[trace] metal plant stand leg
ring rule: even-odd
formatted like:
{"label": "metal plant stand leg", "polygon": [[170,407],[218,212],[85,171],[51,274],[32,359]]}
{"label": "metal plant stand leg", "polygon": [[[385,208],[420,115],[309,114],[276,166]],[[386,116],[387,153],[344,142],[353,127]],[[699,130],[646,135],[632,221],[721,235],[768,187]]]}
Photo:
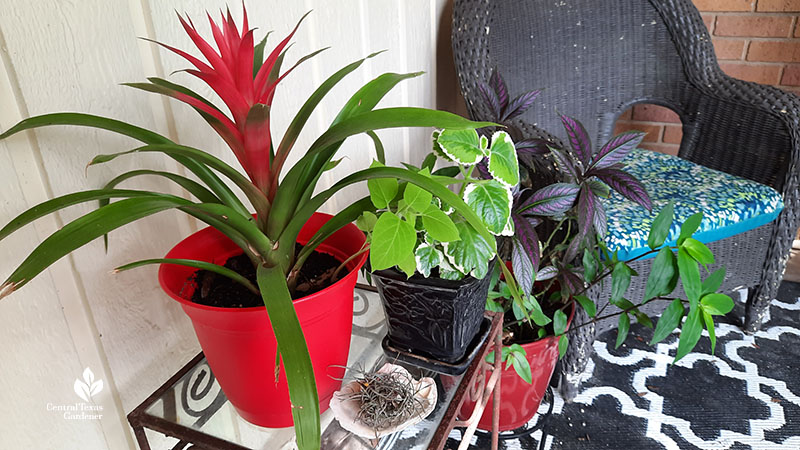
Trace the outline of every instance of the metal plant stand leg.
{"label": "metal plant stand leg", "polygon": [[[569,342],[566,353],[561,361],[560,383],[559,390],[565,401],[569,402],[576,396],[580,386],[580,377],[592,355],[593,351],[592,343],[595,339],[595,324],[585,325],[586,326],[574,327],[567,335]],[[578,325],[591,321],[582,308],[576,308],[575,315],[572,323]]]}
{"label": "metal plant stand leg", "polygon": [[144,428],[140,426],[132,426],[137,442],[139,446],[140,450],[150,450],[151,448],[148,441],[146,437]]}
{"label": "metal plant stand leg", "polygon": [[[470,417],[463,421],[457,420],[453,422],[451,429],[455,427],[467,427],[463,430],[460,444],[457,450],[465,450],[469,447],[471,439],[476,432],[479,421],[488,402],[489,396],[493,396],[492,403],[492,416],[491,449],[497,450],[499,445],[499,417],[501,389],[502,359],[496,356],[492,365],[483,361],[479,362],[480,372],[476,378],[469,396],[477,402]],[[495,355],[500,355],[502,351],[502,333],[498,332],[493,335],[493,350]],[[492,374],[487,381],[484,374],[488,371]]]}
{"label": "metal plant stand leg", "polygon": [[[539,442],[539,450],[545,449],[544,448],[547,436],[544,429],[550,416],[551,416],[554,408],[554,396],[552,387],[548,385],[545,395],[545,399],[549,401],[548,411],[543,414],[539,414],[539,418],[536,424],[532,427],[523,429],[519,431],[508,433],[498,434],[498,440],[507,440],[518,439],[522,437],[529,436],[538,430],[542,430],[542,436]],[[489,433],[477,429],[476,434],[484,435]],[[498,417],[499,415],[499,408],[498,411]]]}

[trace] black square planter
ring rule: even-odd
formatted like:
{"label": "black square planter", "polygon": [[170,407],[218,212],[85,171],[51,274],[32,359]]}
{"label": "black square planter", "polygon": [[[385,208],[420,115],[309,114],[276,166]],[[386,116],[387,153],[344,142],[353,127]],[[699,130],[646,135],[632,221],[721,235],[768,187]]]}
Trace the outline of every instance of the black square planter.
{"label": "black square planter", "polygon": [[448,363],[459,361],[464,355],[480,328],[484,312],[492,269],[490,264],[490,269],[482,280],[468,277],[458,281],[446,280],[438,278],[426,278],[418,274],[408,279],[398,271],[390,269],[373,272],[373,276],[385,310],[388,326],[388,337],[392,347]]}

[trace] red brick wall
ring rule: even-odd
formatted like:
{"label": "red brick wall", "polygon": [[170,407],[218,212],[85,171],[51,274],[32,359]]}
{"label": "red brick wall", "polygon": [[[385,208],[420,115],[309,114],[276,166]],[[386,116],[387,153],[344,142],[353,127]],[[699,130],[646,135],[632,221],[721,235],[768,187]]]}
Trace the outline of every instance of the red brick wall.
{"label": "red brick wall", "polygon": [[[800,94],[800,0],[692,0],[700,11],[710,32],[721,67],[726,73],[737,78],[775,86]],[[671,111],[654,105],[637,105],[621,117],[617,125],[617,132],[634,129],[648,132],[643,147],[676,155],[681,137],[681,126],[677,115]]]}

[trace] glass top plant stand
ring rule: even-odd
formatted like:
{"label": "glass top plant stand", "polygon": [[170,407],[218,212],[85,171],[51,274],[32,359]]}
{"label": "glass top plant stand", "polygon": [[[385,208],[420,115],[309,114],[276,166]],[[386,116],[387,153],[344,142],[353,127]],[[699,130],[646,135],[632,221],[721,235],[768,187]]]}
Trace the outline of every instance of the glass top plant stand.
{"label": "glass top plant stand", "polygon": [[[141,450],[171,449],[176,450],[190,449],[239,450],[261,449],[280,450],[294,448],[294,428],[269,429],[253,425],[240,418],[219,387],[201,352],[127,416]],[[453,427],[466,427],[462,437],[463,445],[469,442],[492,391],[499,393],[500,366],[485,363],[485,356],[492,350],[499,351],[501,344],[502,315],[490,315],[491,327],[488,336],[480,345],[477,355],[464,374],[454,376],[434,373],[396,362],[409,369],[414,376],[433,376],[440,394],[433,412],[419,424],[377,440],[369,440],[358,437],[341,428],[329,409],[322,416],[322,450],[339,450],[378,449],[382,450],[443,449]],[[386,324],[379,296],[373,287],[359,284],[354,293],[354,319],[348,367],[369,370],[380,366],[387,360],[380,343],[386,333]],[[470,420],[461,421],[456,417],[461,404],[469,397],[479,402]],[[495,399],[492,406],[496,425],[499,412],[499,403]],[[497,449],[497,431],[492,433],[492,448]],[[352,369],[347,370],[345,381],[353,378]]]}

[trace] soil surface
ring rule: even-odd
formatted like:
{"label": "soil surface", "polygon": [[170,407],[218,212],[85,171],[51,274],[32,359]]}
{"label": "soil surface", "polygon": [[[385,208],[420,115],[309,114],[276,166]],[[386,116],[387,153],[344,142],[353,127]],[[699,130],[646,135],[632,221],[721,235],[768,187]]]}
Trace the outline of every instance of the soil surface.
{"label": "soil surface", "polygon": [[[204,270],[198,270],[192,280],[197,286],[191,299],[193,303],[216,307],[239,308],[255,307],[264,305],[262,298],[254,294],[244,286],[224,276]],[[341,262],[331,255],[314,251],[304,264],[299,274],[296,292],[292,294],[294,300],[314,293],[331,285],[330,277]],[[256,285],[256,270],[249,258],[243,254],[228,258],[224,266],[242,275]],[[340,277],[344,275],[347,269],[343,269],[339,274]],[[303,247],[298,244],[295,251],[299,251]]]}

